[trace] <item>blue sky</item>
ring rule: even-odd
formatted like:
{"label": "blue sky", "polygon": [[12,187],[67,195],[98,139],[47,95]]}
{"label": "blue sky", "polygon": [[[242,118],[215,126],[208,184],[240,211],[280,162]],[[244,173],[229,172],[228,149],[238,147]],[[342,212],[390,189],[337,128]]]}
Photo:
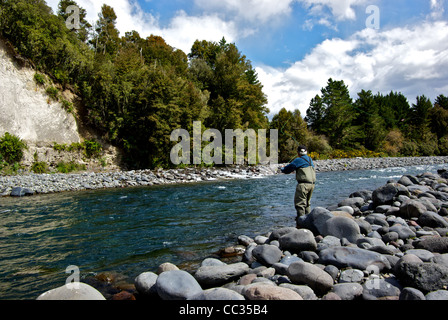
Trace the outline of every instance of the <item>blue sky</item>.
{"label": "blue sky", "polygon": [[[195,39],[218,41],[224,36],[229,42],[234,42],[256,68],[268,99],[271,116],[283,107],[289,110],[299,109],[304,117],[310,101],[326,84],[329,78],[346,81],[353,99],[363,89],[386,93],[393,91],[403,92],[411,103],[415,102],[416,96],[424,94],[433,100],[440,94],[448,95],[448,73],[441,70],[448,70],[448,0],[216,0],[77,0],[78,4],[88,11],[88,21],[95,22],[103,2],[115,8],[118,17],[117,26],[123,36],[126,31],[136,30],[144,37],[153,34],[161,35],[170,45],[188,53]],[[372,12],[366,13],[366,9],[373,5],[379,10],[379,29],[366,28],[366,21]],[[59,0],[46,0],[51,7],[56,8]]]}
{"label": "blue sky", "polygon": [[[317,14],[312,14],[310,9],[299,1],[290,1],[290,12],[279,17],[272,16],[268,21],[254,21],[249,18],[241,19],[235,14],[235,10],[223,10],[224,6],[217,6],[201,7],[199,2],[183,0],[162,1],[152,0],[138,0],[142,10],[157,16],[161,25],[168,26],[170,22],[181,10],[190,16],[200,16],[205,14],[216,13],[223,17],[223,20],[231,21],[236,20],[241,28],[251,28],[255,30],[253,34],[234,41],[243,53],[256,63],[261,63],[276,67],[281,67],[303,58],[316,45],[329,38],[340,37],[344,38],[366,27],[365,22],[369,14],[365,14],[368,5],[375,4],[380,10],[381,27],[387,28],[420,22],[432,13],[431,2],[422,0],[362,1],[362,5],[352,7],[355,13],[355,18],[341,18],[333,15],[331,8],[325,7]],[[320,19],[326,19],[320,23],[327,24],[319,24]],[[446,12],[442,16],[447,17]],[[342,3],[348,1],[338,1]]]}

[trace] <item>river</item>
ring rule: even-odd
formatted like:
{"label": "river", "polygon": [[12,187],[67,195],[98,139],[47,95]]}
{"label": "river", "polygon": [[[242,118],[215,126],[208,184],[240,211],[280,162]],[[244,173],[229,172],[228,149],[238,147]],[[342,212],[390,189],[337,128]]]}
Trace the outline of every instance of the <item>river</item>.
{"label": "river", "polygon": [[[41,293],[64,284],[69,274],[64,273],[67,267],[73,265],[78,267],[83,277],[106,271],[118,272],[132,279],[143,271],[155,271],[161,263],[170,262],[180,266],[196,263],[222,248],[236,244],[238,236],[244,234],[252,237],[266,233],[277,227],[295,225],[295,211],[292,202],[296,183],[293,175],[280,175],[264,178],[245,180],[218,181],[193,184],[64,193],[21,198],[0,198],[0,300],[34,299]],[[366,189],[372,190],[383,185],[390,179],[398,179],[404,174],[416,175],[427,171],[434,172],[448,165],[430,165],[399,168],[319,173],[312,205],[324,207],[337,203],[357,190]]]}

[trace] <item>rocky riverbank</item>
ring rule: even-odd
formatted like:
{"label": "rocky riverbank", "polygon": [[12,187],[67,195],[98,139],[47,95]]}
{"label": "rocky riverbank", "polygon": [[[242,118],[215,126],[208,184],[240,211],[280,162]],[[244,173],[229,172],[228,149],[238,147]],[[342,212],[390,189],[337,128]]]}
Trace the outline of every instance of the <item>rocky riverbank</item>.
{"label": "rocky riverbank", "polygon": [[[112,188],[118,188],[159,185],[189,183],[227,179],[245,179],[258,178],[278,174],[279,165],[268,165],[252,167],[236,166],[224,168],[194,168],[163,170],[146,170],[99,172],[87,172],[72,174],[23,174],[15,176],[0,176],[0,196],[24,196],[72,191],[93,190]],[[448,163],[448,157],[421,157],[417,158],[382,158],[366,159],[362,158],[350,159],[324,160],[315,161],[317,172],[353,170],[367,170],[376,168],[399,167]]]}
{"label": "rocky riverbank", "polygon": [[137,187],[174,184],[193,183],[223,179],[244,179],[257,178],[275,174],[279,166],[241,167],[236,166],[231,168],[196,168],[161,170],[145,170],[123,171],[101,172],[87,172],[72,174],[25,174],[14,176],[0,176],[0,196],[28,196],[36,194],[45,194],[72,191],[94,190],[116,188]]}
{"label": "rocky riverbank", "polygon": [[[136,277],[132,286],[106,298],[108,299],[191,300],[448,300],[448,172],[440,169],[438,173],[426,173],[416,176],[404,175],[397,181],[389,181],[383,186],[375,190],[360,190],[328,208],[316,208],[307,216],[300,220],[301,228],[285,227],[251,238],[245,235],[239,236],[234,247],[225,249],[224,254],[238,254],[238,260],[226,263],[223,259],[209,258],[203,260],[199,268],[193,272],[188,272],[166,262],[156,270],[145,272]],[[106,299],[97,290],[85,283],[76,291],[64,286],[41,295],[38,299]]]}
{"label": "rocky riverbank", "polygon": [[395,167],[404,167],[422,165],[431,165],[448,163],[448,157],[441,156],[439,157],[406,157],[398,158],[400,157],[388,158],[362,158],[344,159],[322,160],[315,161],[317,171],[320,172],[336,171],[359,170],[366,170]]}

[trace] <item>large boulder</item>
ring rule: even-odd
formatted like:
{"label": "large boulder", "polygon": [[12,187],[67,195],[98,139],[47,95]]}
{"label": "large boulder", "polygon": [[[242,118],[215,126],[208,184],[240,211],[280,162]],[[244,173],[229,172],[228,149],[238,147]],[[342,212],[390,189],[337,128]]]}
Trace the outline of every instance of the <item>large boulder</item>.
{"label": "large boulder", "polygon": [[425,296],[420,290],[410,287],[405,287],[401,292],[399,298],[399,300],[426,300]]}
{"label": "large boulder", "polygon": [[404,175],[405,176],[402,176],[398,182],[398,183],[403,185],[407,187],[408,186],[410,186],[414,184],[414,183],[408,176]]}
{"label": "large boulder", "polygon": [[296,292],[288,288],[276,286],[272,286],[266,285],[262,283],[256,283],[248,286],[244,289],[244,296],[249,300],[255,301],[258,300],[290,300],[288,301],[295,300],[303,300],[303,298]]}
{"label": "large boulder", "polygon": [[315,251],[317,248],[317,244],[311,231],[306,229],[299,229],[301,230],[294,229],[294,230],[284,235],[279,238],[280,247],[282,250],[286,250],[295,253],[299,253],[303,251]]}
{"label": "large boulder", "polygon": [[399,238],[405,240],[409,238],[412,238],[416,236],[415,232],[408,227],[400,224],[396,224],[389,228],[389,232],[395,232],[398,234]]}
{"label": "large boulder", "polygon": [[27,188],[18,187],[14,187],[16,188],[13,188],[10,194],[11,197],[21,197],[30,196],[34,195],[34,191],[31,190]]}
{"label": "large boulder", "polygon": [[347,198],[338,203],[338,207],[341,207],[348,206],[354,209],[358,209],[362,207],[362,205],[366,202],[364,198],[362,197],[349,197],[351,198]]}
{"label": "large boulder", "polygon": [[202,266],[198,269],[194,275],[194,277],[202,286],[207,287],[213,287],[220,286],[244,275],[249,271],[249,267],[246,263],[240,262],[241,263],[218,265],[211,265]]}
{"label": "large boulder", "polygon": [[424,227],[439,228],[437,227],[443,228],[447,228],[448,226],[448,221],[446,220],[438,214],[434,212],[430,211],[426,211],[419,216],[418,221],[417,221],[420,226]]}
{"label": "large boulder", "polygon": [[434,253],[434,252],[439,253],[448,253],[448,237],[433,237],[431,238],[426,238],[415,243],[415,247],[419,249],[425,249]]}
{"label": "large boulder", "polygon": [[290,280],[295,284],[305,284],[309,286],[315,292],[322,295],[326,293],[332,289],[334,282],[333,278],[326,272],[317,266],[306,262],[295,262],[289,266],[287,273]]}
{"label": "large boulder", "polygon": [[448,267],[434,263],[402,262],[396,269],[396,274],[400,282],[405,286],[413,287],[418,289],[425,293],[433,291],[445,289],[448,285]]}
{"label": "large boulder", "polygon": [[334,217],[327,220],[324,225],[321,235],[324,236],[332,236],[336,237],[340,239],[345,238],[351,242],[351,243],[355,243],[361,235],[360,227],[354,220],[346,217]]}
{"label": "large boulder", "polygon": [[318,298],[310,287],[306,285],[296,285],[289,283],[283,283],[278,286],[280,287],[284,287],[292,290],[298,293],[303,299],[304,300],[318,300]]}
{"label": "large boulder", "polygon": [[350,267],[362,270],[366,270],[369,268],[375,268],[375,270],[381,271],[384,269],[390,269],[391,267],[390,263],[386,257],[376,252],[354,247],[344,247],[332,247],[322,250],[319,254],[319,263],[326,265],[330,264],[340,268],[346,268]]}
{"label": "large boulder", "polygon": [[158,276],[158,275],[152,272],[144,272],[135,278],[134,283],[136,289],[140,294],[150,296],[157,296],[157,291],[156,284]]}
{"label": "large boulder", "polygon": [[385,300],[383,299],[399,300],[399,298],[402,288],[401,284],[393,277],[385,279],[375,279],[367,281],[363,285],[363,299],[366,300]]}
{"label": "large boulder", "polygon": [[366,202],[370,200],[372,200],[372,194],[373,192],[369,190],[359,190],[361,191],[357,191],[351,194],[349,197],[352,198],[360,197],[364,199],[364,202]]}
{"label": "large boulder", "polygon": [[294,227],[283,227],[285,228],[281,228],[273,230],[269,236],[269,242],[276,240],[279,240],[279,238],[289,233],[293,232],[298,229]]}
{"label": "large boulder", "polygon": [[425,213],[427,210],[426,208],[420,201],[416,200],[408,200],[404,202],[401,204],[399,213],[401,217],[408,219],[415,218],[419,218],[421,214]]}
{"label": "large boulder", "polygon": [[376,206],[388,204],[392,204],[394,198],[397,194],[398,193],[398,189],[396,185],[391,183],[390,183],[377,189],[372,193],[372,197],[373,203]]}
{"label": "large boulder", "polygon": [[298,223],[301,228],[304,228],[312,231],[316,236],[322,234],[325,224],[327,220],[335,216],[328,210],[324,208],[320,207],[316,207],[316,208],[312,210],[310,214],[303,216],[298,218]]}
{"label": "large boulder", "polygon": [[272,245],[258,245],[252,250],[252,254],[258,262],[266,266],[270,266],[274,264],[275,263],[279,262],[283,254],[281,250],[276,246]]}
{"label": "large boulder", "polygon": [[195,278],[189,273],[185,271],[181,270],[174,270],[170,271],[164,272],[158,276],[156,284],[157,291],[159,296],[164,300],[187,300],[202,293],[203,290]]}
{"label": "large boulder", "polygon": [[361,296],[363,292],[363,288],[361,284],[357,283],[340,283],[335,285],[334,285],[331,291],[332,292],[338,295],[341,299],[342,300],[353,300]]}
{"label": "large boulder", "polygon": [[429,300],[448,301],[448,291],[446,290],[438,290],[429,293],[425,296],[425,300]]}
{"label": "large boulder", "polygon": [[235,291],[225,288],[220,288],[213,288],[206,290],[196,296],[193,297],[189,300],[195,300],[210,301],[214,300],[219,301],[242,300],[245,300],[244,296]]}
{"label": "large boulder", "polygon": [[82,283],[76,282],[78,283],[73,283],[67,284],[58,288],[50,290],[40,295],[36,300],[57,300],[61,301],[80,300],[106,300],[104,296],[97,290],[89,285]]}

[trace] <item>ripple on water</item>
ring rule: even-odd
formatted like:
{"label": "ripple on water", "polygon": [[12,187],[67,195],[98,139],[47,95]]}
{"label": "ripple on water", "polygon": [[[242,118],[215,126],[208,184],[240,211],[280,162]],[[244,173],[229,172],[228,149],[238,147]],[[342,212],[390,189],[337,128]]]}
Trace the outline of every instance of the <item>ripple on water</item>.
{"label": "ripple on water", "polygon": [[[44,291],[63,285],[68,275],[64,270],[71,265],[79,266],[82,276],[108,271],[116,271],[127,275],[132,279],[143,271],[155,271],[160,263],[169,262],[185,267],[197,265],[198,261],[226,246],[235,244],[237,236],[244,234],[252,237],[268,232],[277,227],[293,225],[295,216],[293,201],[296,182],[293,175],[279,176],[261,179],[211,182],[192,185],[139,188],[79,192],[37,196],[19,199],[2,198],[0,206],[0,296],[4,299],[34,299]],[[390,168],[383,170],[374,170],[319,173],[312,206],[328,206],[338,202],[353,192],[362,189],[373,189],[382,185],[390,178],[397,178],[406,173],[415,175],[428,171],[434,172],[447,166],[420,166],[407,168]]]}

